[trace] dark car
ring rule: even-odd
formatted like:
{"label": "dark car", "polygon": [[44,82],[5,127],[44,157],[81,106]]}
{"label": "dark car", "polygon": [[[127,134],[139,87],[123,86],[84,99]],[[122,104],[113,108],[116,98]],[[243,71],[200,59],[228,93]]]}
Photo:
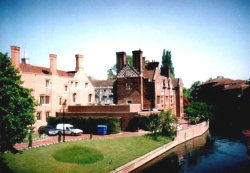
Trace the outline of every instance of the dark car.
{"label": "dark car", "polygon": [[48,126],[50,125],[46,126],[41,126],[38,130],[39,134],[42,135],[40,134],[45,134],[50,136],[51,135],[57,135],[58,134],[58,130],[52,126]]}

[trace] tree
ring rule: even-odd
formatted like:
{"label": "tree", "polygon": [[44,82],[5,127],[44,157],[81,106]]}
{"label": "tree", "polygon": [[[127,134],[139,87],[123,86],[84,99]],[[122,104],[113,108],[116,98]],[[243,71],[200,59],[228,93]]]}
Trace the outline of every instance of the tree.
{"label": "tree", "polygon": [[192,102],[187,106],[185,108],[185,112],[186,116],[190,121],[193,124],[200,123],[198,122],[206,121],[212,118],[213,107],[206,104],[207,103],[201,102],[195,101],[197,102]]}
{"label": "tree", "polygon": [[197,101],[198,97],[198,90],[201,83],[200,81],[195,81],[197,82],[194,82],[188,90],[189,90],[189,97],[188,98],[191,102],[196,101]]}
{"label": "tree", "polygon": [[114,65],[109,69],[107,71],[107,78],[110,79],[115,79],[117,75],[117,70],[116,65]]}
{"label": "tree", "polygon": [[[174,68],[171,58],[171,51],[166,51],[164,48],[162,58],[161,72],[161,75],[165,76],[169,76],[168,75],[172,78],[174,78],[175,77]],[[170,72],[170,74],[167,73]]]}
{"label": "tree", "polygon": [[152,133],[155,137],[159,134],[167,136],[172,137],[176,135],[176,124],[178,120],[176,116],[172,114],[171,109],[161,110],[160,114],[154,114],[149,116],[148,128]]}
{"label": "tree", "polygon": [[126,63],[132,66],[133,64],[133,57],[131,55],[127,55],[126,59]]}
{"label": "tree", "polygon": [[176,125],[178,121],[177,117],[174,115],[172,113],[171,109],[164,109],[166,110],[162,110],[160,113],[161,130],[161,133],[164,135],[171,136],[169,137],[174,137],[176,134]]}
{"label": "tree", "polygon": [[158,131],[159,131],[159,130],[161,126],[160,118],[158,114],[153,114],[149,116],[149,121],[147,126],[149,130],[150,131],[151,131],[154,136],[156,136]]}
{"label": "tree", "polygon": [[[117,69],[116,64],[114,65],[109,69],[107,71],[107,78],[110,79],[116,79],[117,73]],[[128,64],[132,66],[133,60],[132,56],[131,55],[127,55],[126,60],[126,64]]]}
{"label": "tree", "polygon": [[34,99],[31,95],[31,90],[23,87],[22,86],[21,76],[19,74],[18,70],[13,67],[11,63],[10,59],[7,54],[0,53],[0,112],[0,151],[3,152],[9,150],[13,152],[16,151],[13,146],[14,144],[22,142],[28,133],[30,128],[34,122],[34,108],[35,104]]}

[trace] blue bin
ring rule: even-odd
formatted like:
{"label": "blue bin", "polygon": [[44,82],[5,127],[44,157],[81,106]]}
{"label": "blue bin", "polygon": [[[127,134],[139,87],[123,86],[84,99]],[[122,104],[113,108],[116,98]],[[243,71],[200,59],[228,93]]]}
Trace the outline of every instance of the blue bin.
{"label": "blue bin", "polygon": [[107,133],[107,125],[97,125],[97,133],[100,135],[106,135]]}

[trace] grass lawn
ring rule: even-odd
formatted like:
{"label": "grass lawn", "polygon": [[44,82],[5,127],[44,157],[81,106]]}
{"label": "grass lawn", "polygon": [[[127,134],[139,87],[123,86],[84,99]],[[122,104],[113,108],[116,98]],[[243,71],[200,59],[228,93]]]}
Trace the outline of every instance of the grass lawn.
{"label": "grass lawn", "polygon": [[104,173],[108,172],[129,162],[157,148],[170,141],[170,139],[161,137],[154,141],[151,137],[145,136],[138,136],[136,137],[119,137],[111,139],[103,139],[87,140],[56,144],[45,147],[38,148],[34,148],[29,150],[25,150],[22,154],[15,154],[9,153],[0,155],[0,162],[5,162],[10,169],[14,172],[23,173],[45,173],[68,173],[72,172],[77,173],[77,172],[86,173],[94,172],[95,173]]}

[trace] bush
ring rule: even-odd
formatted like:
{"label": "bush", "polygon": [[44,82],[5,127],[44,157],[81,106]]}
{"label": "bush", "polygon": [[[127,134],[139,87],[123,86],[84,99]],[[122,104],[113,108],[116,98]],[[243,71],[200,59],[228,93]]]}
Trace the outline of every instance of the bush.
{"label": "bush", "polygon": [[[74,125],[75,129],[76,128],[82,129],[84,133],[95,134],[97,134],[97,125],[107,125],[108,129],[107,133],[110,134],[118,133],[121,131],[120,120],[122,118],[98,117],[84,117],[76,116],[78,117],[72,116],[70,117],[65,117],[64,119],[64,123],[68,123]],[[49,117],[48,120],[48,124],[55,127],[58,123],[62,123],[63,121],[63,117],[59,116],[61,117]]]}

